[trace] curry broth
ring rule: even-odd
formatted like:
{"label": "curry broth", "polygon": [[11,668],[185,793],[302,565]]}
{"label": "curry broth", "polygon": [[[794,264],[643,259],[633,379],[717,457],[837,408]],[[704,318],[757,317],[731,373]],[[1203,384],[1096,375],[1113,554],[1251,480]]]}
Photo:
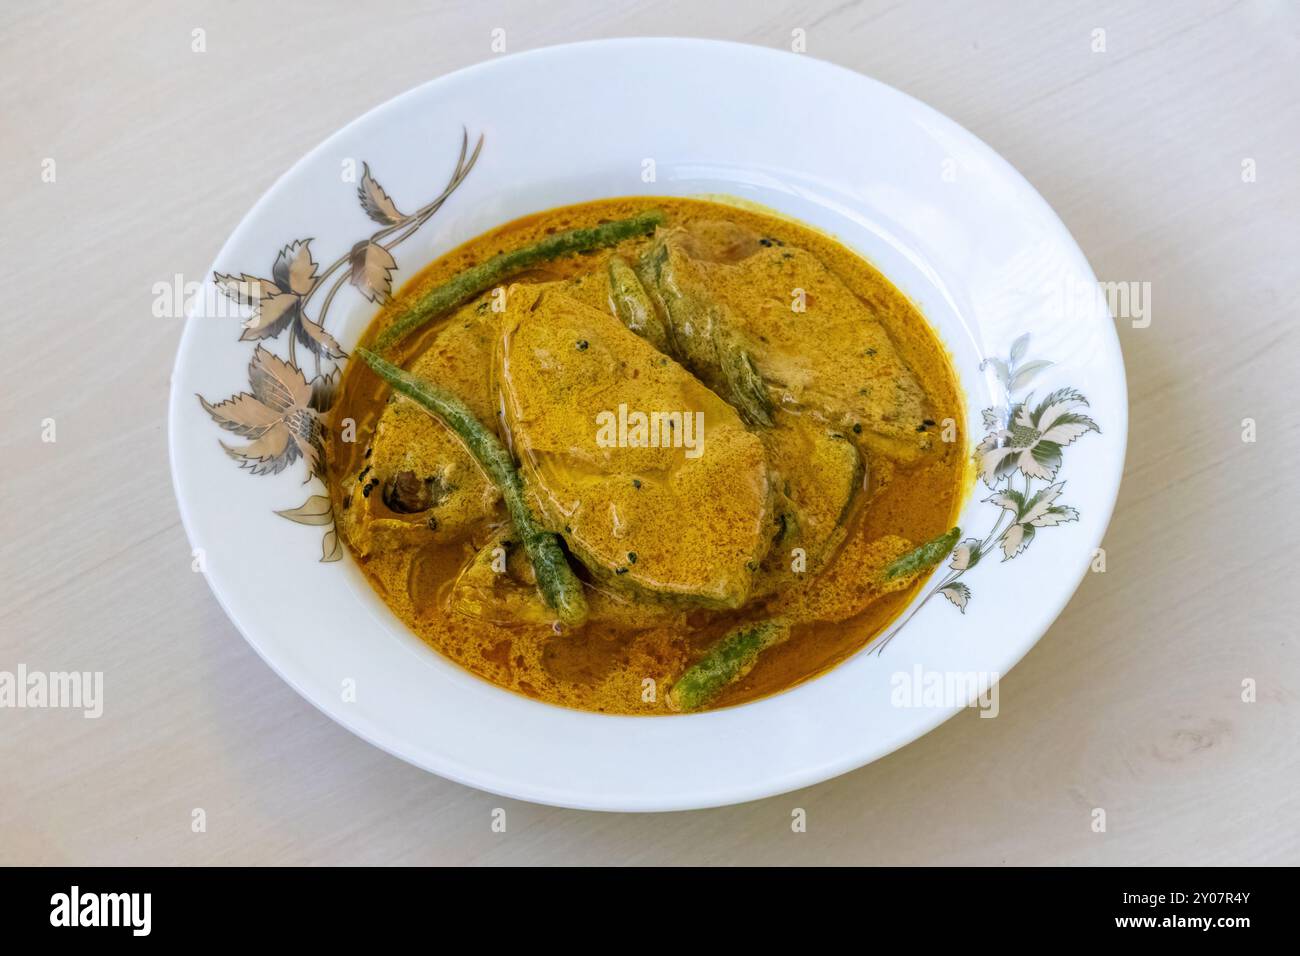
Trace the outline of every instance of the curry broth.
{"label": "curry broth", "polygon": [[[782,605],[780,595],[737,609],[633,613],[625,628],[590,622],[575,632],[556,635],[550,625],[501,626],[462,616],[448,609],[450,590],[458,574],[492,532],[486,516],[483,530],[469,542],[429,540],[414,554],[397,547],[361,555],[345,535],[368,581],[398,616],[433,648],[490,682],[543,701],[592,711],[640,715],[670,713],[666,691],[677,676],[730,628]],[[461,271],[495,255],[556,232],[629,216],[652,207],[663,210],[672,226],[725,219],[777,241],[811,252],[869,307],[924,390],[939,422],[957,422],[956,441],[936,442],[932,451],[911,465],[868,455],[865,485],[844,521],[843,542],[827,567],[853,561],[880,538],[891,535],[918,544],[944,532],[953,523],[969,481],[963,399],[947,353],[917,309],[875,268],[828,236],[794,222],[741,207],[705,201],[654,197],[605,200],[552,210],[518,219],[468,242],[427,266],[373,319],[360,344],[368,344],[407,303]],[[751,671],[718,694],[709,707],[735,705],[786,689],[828,669],[863,647],[901,612],[922,585],[924,576],[905,588],[879,596],[862,611],[838,623],[799,623],[789,639],[764,651]],[[336,425],[331,431],[328,460],[336,515],[357,502],[358,477],[366,473],[373,430],[392,398],[391,389],[356,360],[347,364],[333,421],[355,420],[355,441],[347,442]],[[509,282],[566,280],[598,269],[613,252],[632,261],[650,242],[638,237],[606,250],[559,259]],[[451,318],[438,319],[402,344],[392,360],[404,366],[421,357]],[[646,677],[655,680],[655,701],[643,700]],[[836,584],[847,604],[851,583]],[[370,511],[385,512],[382,504],[367,500]]]}

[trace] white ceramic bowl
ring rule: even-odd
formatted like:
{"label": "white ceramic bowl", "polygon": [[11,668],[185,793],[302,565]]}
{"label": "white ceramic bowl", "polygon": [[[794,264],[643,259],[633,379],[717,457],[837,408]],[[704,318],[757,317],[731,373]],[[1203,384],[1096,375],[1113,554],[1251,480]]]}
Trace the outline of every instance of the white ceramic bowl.
{"label": "white ceramic bowl", "polygon": [[[217,598],[252,646],[298,692],[351,731],[407,761],[457,781],[520,799],[597,810],[666,810],[729,804],[805,786],[865,764],[917,738],[955,713],[962,700],[904,700],[909,681],[953,674],[1003,675],[1038,640],[1069,599],[1101,541],[1120,482],[1126,435],[1126,391],[1118,339],[1087,262],[1056,215],[1020,175],[973,135],[918,101],[858,74],[795,53],[699,40],[637,39],[575,44],[496,59],[430,82],[371,111],[312,151],[271,187],[225,244],[188,318],[175,368],[170,408],[171,463],[183,520]],[[981,436],[1006,424],[1000,410],[1032,393],[1031,411],[1052,391],[1059,401],[1017,430],[1017,447],[990,456],[1017,468],[991,491],[981,482],[968,498],[960,524],[985,545],[977,567],[943,566],[882,653],[878,644],[811,682],[755,703],[696,715],[656,718],[600,716],[536,703],[473,677],[420,642],[377,599],[351,560],[338,549],[305,459],[309,431],[271,428],[254,450],[280,473],[253,475],[221,447],[246,448],[267,425],[252,406],[203,408],[249,390],[249,362],[257,355],[262,405],[305,405],[317,367],[308,327],[295,342],[294,369],[283,364],[311,274],[300,247],[289,248],[278,271],[272,267],[284,246],[304,238],[321,272],[399,216],[424,208],[444,187],[462,142],[462,126],[485,140],[477,165],[434,216],[394,247],[396,286],[441,253],[498,224],[549,207],[608,196],[725,194],[757,202],[831,232],[875,264],[917,303],[951,351],[968,398],[970,435]],[[325,307],[326,286],[306,301],[305,313],[349,349],[377,307],[346,280]],[[282,318],[284,331],[255,341],[213,283],[215,273],[267,278],[262,308]],[[366,168],[391,198],[392,209],[373,191],[369,218],[356,198]],[[1027,487],[1052,499],[1028,511],[1004,494]],[[1049,437],[1070,438],[1052,478],[1033,473],[1053,464]],[[1008,529],[1025,546],[1013,561],[1004,560]],[[217,425],[245,423],[242,437]]]}

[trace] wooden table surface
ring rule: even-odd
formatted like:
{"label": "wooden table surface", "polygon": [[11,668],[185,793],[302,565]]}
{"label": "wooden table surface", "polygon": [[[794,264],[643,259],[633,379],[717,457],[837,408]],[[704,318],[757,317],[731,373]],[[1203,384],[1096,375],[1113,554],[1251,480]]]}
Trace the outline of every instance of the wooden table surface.
{"label": "wooden table surface", "polygon": [[[0,709],[0,863],[443,863],[447,864],[680,863],[1204,864],[1300,862],[1300,662],[1295,611],[1297,412],[1300,270],[1300,14],[1287,2],[1151,4],[803,2],[761,5],[737,2],[284,3],[7,3],[0,14],[0,272],[7,295],[0,443],[5,465],[0,542],[0,669],[103,670],[106,708],[98,721],[67,710]],[[965,713],[887,759],[819,786],[738,807],[677,814],[612,816],[510,802],[424,773],[369,746],[313,709],[264,665],[229,623],[192,564],[169,478],[164,410],[181,321],[152,315],[155,282],[202,278],[224,239],[273,180],[336,127],[414,84],[490,57],[493,29],[504,28],[508,52],[582,39],[631,35],[703,35],[789,49],[793,29],[806,30],[808,53],[861,71],[925,100],[976,133],[1021,170],[1059,212],[1103,280],[1151,283],[1151,325],[1118,324],[1128,370],[1132,422],[1125,481],[1107,539],[1107,573],[1090,575],[1046,637],[1003,682],[999,720]],[[793,808],[807,811],[807,832],[791,832]],[[507,810],[507,832],[492,832],[495,807]],[[1106,832],[1093,832],[1093,808],[1106,810]],[[57,442],[42,441],[45,419],[55,419]],[[1254,420],[1257,441],[1243,441],[1243,419]]]}

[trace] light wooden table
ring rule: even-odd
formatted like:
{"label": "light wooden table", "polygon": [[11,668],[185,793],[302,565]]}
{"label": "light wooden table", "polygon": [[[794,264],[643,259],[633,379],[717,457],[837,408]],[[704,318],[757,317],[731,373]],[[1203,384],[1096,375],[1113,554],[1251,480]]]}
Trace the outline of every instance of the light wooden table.
{"label": "light wooden table", "polygon": [[[4,499],[0,514],[0,667],[103,670],[107,705],[99,721],[69,711],[0,709],[0,863],[1300,863],[1300,652],[1296,626],[1297,416],[1300,268],[1300,15],[1284,2],[1095,5],[841,2],[764,5],[745,3],[284,3],[6,4],[0,14],[0,258],[5,356],[0,415]],[[1021,169],[1062,215],[1102,279],[1151,283],[1151,327],[1120,326],[1133,408],[1127,474],[1107,541],[1107,573],[1090,575],[1046,639],[1003,681],[1000,720],[963,715],[887,759],[820,786],[736,808],[667,815],[599,815],[515,803],[432,777],[372,748],[322,716],[278,679],[244,643],[191,566],[168,475],[164,402],[181,323],[151,315],[154,282],[201,277],[227,234],[281,171],[338,126],[399,91],[487,57],[499,26],[511,51],[594,37],[689,34],[788,48],[792,29],[806,30],[808,53],[857,69],[923,99],[974,131]],[[807,833],[791,833],[792,808],[807,810]],[[507,809],[507,833],[491,831],[493,808]],[[1107,810],[1107,833],[1092,832],[1092,808]],[[43,419],[55,418],[57,442],[41,441]],[[1244,418],[1256,420],[1258,441],[1241,441]],[[191,831],[193,809],[206,811],[206,832]],[[1241,701],[1243,680],[1256,681],[1257,701]],[[193,52],[195,28],[205,30],[206,53]]]}

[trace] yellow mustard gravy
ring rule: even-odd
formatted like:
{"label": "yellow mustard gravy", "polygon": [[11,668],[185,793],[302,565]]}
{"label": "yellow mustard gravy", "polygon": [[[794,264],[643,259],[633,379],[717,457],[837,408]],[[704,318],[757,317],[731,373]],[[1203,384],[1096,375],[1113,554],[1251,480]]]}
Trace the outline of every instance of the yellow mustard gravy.
{"label": "yellow mustard gravy", "polygon": [[[882,588],[878,573],[891,559],[950,528],[969,482],[963,398],[946,350],[916,308],[878,270],[828,236],[786,219],[713,201],[640,197],[592,202],[531,215],[492,230],[428,265],[377,315],[361,341],[365,345],[413,300],[468,267],[557,232],[662,209],[667,219],[657,232],[668,265],[690,270],[749,343],[775,403],[771,427],[750,422],[693,376],[655,350],[653,329],[626,330],[610,300],[610,258],[643,263],[656,239],[638,236],[609,249],[561,258],[517,276],[417,331],[388,357],[462,398],[517,454],[534,509],[565,541],[592,608],[591,620],[577,629],[557,629],[540,603],[522,549],[515,546],[500,495],[447,427],[385,385],[357,359],[348,363],[333,412],[328,452],[331,492],[342,535],[374,589],[399,618],[434,649],[490,682],[545,702],[598,712],[639,715],[670,714],[668,689],[719,638],[739,623],[780,616],[794,622],[789,638],[763,651],[750,671],[720,690],[707,707],[738,705],[807,681],[864,647],[908,605],[924,578]],[[686,448],[595,449],[599,409],[648,409],[702,409],[703,452],[693,459]],[[819,402],[848,409],[827,417]]]}

